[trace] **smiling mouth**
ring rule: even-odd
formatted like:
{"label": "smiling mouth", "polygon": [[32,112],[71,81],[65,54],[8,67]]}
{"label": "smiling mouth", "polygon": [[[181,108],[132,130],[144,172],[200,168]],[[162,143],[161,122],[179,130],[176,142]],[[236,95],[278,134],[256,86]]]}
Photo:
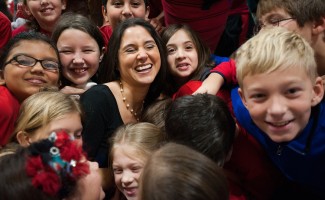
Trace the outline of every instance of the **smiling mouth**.
{"label": "smiling mouth", "polygon": [[290,121],[276,122],[265,122],[268,123],[268,124],[273,126],[276,127],[282,127],[287,125],[294,120],[288,120]]}
{"label": "smiling mouth", "polygon": [[148,65],[139,66],[135,68],[135,71],[140,72],[142,72],[148,70],[152,68],[152,64],[146,64]]}
{"label": "smiling mouth", "polygon": [[71,69],[71,71],[75,72],[73,73],[81,74],[85,72],[86,71],[88,70],[85,68],[74,68],[76,69]]}

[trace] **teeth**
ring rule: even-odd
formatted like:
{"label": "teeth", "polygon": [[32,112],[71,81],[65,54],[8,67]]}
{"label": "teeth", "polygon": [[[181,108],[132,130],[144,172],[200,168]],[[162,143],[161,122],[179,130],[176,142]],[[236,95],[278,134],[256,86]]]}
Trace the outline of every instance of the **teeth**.
{"label": "teeth", "polygon": [[84,69],[74,69],[74,72],[78,73],[82,73],[86,71],[86,69],[82,68]]}
{"label": "teeth", "polygon": [[36,79],[30,79],[29,82],[39,84],[43,83],[43,81]]}
{"label": "teeth", "polygon": [[152,65],[151,64],[147,64],[149,65],[141,66],[137,67],[136,70],[139,71],[147,70],[147,69],[151,68]]}
{"label": "teeth", "polygon": [[272,123],[272,125],[277,126],[283,126],[288,124],[290,122],[288,121],[284,121],[286,122],[282,122]]}
{"label": "teeth", "polygon": [[187,64],[185,63],[181,64],[180,64],[176,67],[180,67],[187,66]]}

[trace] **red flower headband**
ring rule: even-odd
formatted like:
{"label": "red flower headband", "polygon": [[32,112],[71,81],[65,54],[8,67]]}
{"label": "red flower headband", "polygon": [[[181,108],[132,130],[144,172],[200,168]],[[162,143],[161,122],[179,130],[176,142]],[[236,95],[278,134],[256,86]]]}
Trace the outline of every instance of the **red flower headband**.
{"label": "red flower headband", "polygon": [[77,180],[82,176],[89,174],[89,166],[87,162],[81,147],[65,132],[63,131],[57,133],[53,132],[47,140],[34,144],[30,145],[31,155],[27,158],[26,167],[26,171],[28,176],[32,178],[32,183],[34,187],[39,188],[45,193],[52,196],[56,196],[62,187],[62,178],[68,178],[73,181]]}

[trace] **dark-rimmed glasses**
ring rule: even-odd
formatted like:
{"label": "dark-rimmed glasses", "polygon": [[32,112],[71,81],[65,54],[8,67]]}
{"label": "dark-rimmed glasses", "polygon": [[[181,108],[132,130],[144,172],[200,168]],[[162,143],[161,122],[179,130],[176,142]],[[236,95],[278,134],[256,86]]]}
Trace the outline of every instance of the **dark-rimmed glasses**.
{"label": "dark-rimmed glasses", "polygon": [[[13,64],[17,64],[21,67],[32,67],[36,65],[39,61],[43,69],[48,71],[55,72],[59,71],[59,63],[55,61],[51,60],[41,60],[22,54],[20,54],[15,56],[4,64],[5,66],[10,63]],[[13,63],[14,62],[16,63]]]}
{"label": "dark-rimmed glasses", "polygon": [[275,26],[279,27],[281,22],[284,21],[291,20],[295,20],[295,18],[294,17],[291,17],[287,18],[279,19],[275,20],[271,20],[266,23],[260,22],[257,23],[254,28],[254,34],[256,34],[263,28],[268,25]]}

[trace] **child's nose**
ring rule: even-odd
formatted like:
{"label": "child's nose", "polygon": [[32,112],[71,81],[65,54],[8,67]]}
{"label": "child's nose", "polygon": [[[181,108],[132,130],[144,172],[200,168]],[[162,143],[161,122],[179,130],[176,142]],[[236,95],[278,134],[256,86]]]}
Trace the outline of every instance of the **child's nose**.
{"label": "child's nose", "polygon": [[287,111],[287,107],[284,99],[282,98],[284,97],[275,97],[270,100],[270,103],[268,107],[268,113],[274,116],[282,116]]}

